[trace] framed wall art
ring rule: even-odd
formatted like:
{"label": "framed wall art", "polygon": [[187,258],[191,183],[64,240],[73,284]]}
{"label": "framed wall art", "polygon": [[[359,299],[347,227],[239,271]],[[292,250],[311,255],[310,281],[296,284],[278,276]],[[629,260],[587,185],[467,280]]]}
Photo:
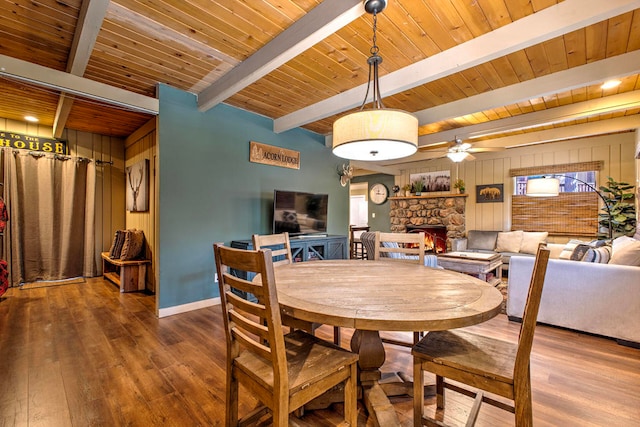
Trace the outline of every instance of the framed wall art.
{"label": "framed wall art", "polygon": [[476,185],[476,203],[495,203],[504,201],[504,197],[503,184],[490,184],[486,185]]}
{"label": "framed wall art", "polygon": [[423,187],[422,192],[433,192],[450,191],[451,187],[450,170],[445,170],[441,171],[414,174],[410,174],[410,181],[413,188],[416,181],[422,181]]}
{"label": "framed wall art", "polygon": [[132,212],[139,212],[148,211],[149,207],[149,159],[145,159],[125,168],[126,176],[126,210]]}

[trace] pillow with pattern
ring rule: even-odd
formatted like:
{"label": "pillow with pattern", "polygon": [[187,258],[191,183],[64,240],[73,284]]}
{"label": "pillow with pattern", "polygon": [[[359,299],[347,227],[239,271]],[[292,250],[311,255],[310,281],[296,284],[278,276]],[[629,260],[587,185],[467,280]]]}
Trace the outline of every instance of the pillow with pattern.
{"label": "pillow with pattern", "polygon": [[605,264],[609,263],[611,256],[611,246],[599,246],[601,247],[594,248],[592,247],[588,249],[583,258],[582,261],[586,262],[601,263]]}
{"label": "pillow with pattern", "polygon": [[140,254],[143,248],[144,242],[144,235],[142,230],[131,229],[133,230],[126,230],[125,235],[125,239],[122,248],[120,260],[133,260],[137,258]]}

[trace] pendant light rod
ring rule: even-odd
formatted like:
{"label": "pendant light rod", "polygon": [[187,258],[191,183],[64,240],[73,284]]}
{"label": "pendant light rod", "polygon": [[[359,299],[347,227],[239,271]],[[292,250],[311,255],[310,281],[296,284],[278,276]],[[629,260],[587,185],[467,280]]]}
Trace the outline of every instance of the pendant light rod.
{"label": "pendant light rod", "polygon": [[[373,15],[373,43],[370,49],[370,56],[367,61],[369,68],[368,82],[365,97],[359,111],[348,114],[336,120],[333,125],[333,152],[336,156],[352,160],[374,161],[395,159],[409,156],[415,153],[417,149],[418,129],[418,119],[412,114],[399,110],[385,108],[382,99],[379,84],[379,65],[382,61],[377,44],[377,16],[387,5],[387,0],[365,0],[364,5],[366,11]],[[372,109],[365,109],[370,91],[372,94]]]}

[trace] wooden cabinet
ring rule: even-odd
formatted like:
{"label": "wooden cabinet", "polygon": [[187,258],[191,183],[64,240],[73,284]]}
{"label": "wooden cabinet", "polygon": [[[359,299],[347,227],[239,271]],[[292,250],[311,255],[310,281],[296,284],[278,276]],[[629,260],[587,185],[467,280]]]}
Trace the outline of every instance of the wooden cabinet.
{"label": "wooden cabinet", "polygon": [[[292,255],[294,262],[302,262],[329,259],[348,259],[348,240],[347,236],[333,235],[326,236],[290,237]],[[252,241],[250,240],[235,240],[231,242],[231,247],[242,249],[253,249]]]}

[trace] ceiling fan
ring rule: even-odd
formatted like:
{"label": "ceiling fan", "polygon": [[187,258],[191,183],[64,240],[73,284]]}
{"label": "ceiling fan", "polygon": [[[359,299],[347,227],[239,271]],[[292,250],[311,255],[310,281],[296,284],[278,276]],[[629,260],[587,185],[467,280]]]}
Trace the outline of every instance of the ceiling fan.
{"label": "ceiling fan", "polygon": [[[443,154],[433,158],[438,158],[449,157],[453,162],[457,163],[466,160],[473,160],[476,158],[470,153],[475,153],[493,151],[501,151],[505,149],[501,147],[474,147],[471,143],[465,142],[457,136],[453,142],[447,143],[447,148],[445,152],[441,150]],[[432,146],[430,147],[425,147],[421,150],[429,150],[437,146]]]}

